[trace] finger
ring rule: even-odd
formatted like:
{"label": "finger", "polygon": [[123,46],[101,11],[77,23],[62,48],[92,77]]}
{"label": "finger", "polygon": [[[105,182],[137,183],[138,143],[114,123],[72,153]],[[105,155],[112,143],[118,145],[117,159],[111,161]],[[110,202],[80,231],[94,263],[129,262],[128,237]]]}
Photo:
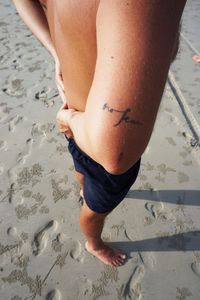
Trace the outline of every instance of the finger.
{"label": "finger", "polygon": [[55,80],[57,85],[59,85],[63,92],[64,92],[65,88],[64,87],[64,83],[62,79],[62,75],[60,74],[56,74]]}
{"label": "finger", "polygon": [[66,130],[66,128],[62,128],[64,129],[59,129],[59,132],[66,135],[68,138],[73,138],[73,135],[71,131],[70,130]]}
{"label": "finger", "polygon": [[60,94],[61,99],[63,103],[66,103],[67,102],[66,99],[65,93],[61,90],[59,94]]}
{"label": "finger", "polygon": [[66,97],[64,93],[58,84],[57,86],[59,93],[60,96],[62,101],[65,105],[65,107],[63,108],[68,108],[68,106],[66,106],[67,104]]}
{"label": "finger", "polygon": [[68,129],[65,129],[67,128],[59,125],[58,126],[59,132],[63,133],[68,132]]}
{"label": "finger", "polygon": [[57,88],[59,92],[59,94],[63,103],[64,102],[67,101],[65,99],[65,95],[63,91],[60,86],[60,85],[57,84]]}
{"label": "finger", "polygon": [[67,136],[72,137],[73,137],[73,133],[70,128],[67,127],[61,124],[58,124],[58,128],[60,133],[65,133]]}
{"label": "finger", "polygon": [[70,139],[74,137],[73,136],[69,134],[65,133],[65,134],[69,140]]}
{"label": "finger", "polygon": [[61,87],[63,92],[64,92],[65,88],[64,87],[64,83],[62,78],[62,74],[59,74],[58,78],[58,82]]}
{"label": "finger", "polygon": [[58,61],[55,66],[55,78],[56,82],[60,85],[64,92],[64,82],[61,69],[60,64]]}

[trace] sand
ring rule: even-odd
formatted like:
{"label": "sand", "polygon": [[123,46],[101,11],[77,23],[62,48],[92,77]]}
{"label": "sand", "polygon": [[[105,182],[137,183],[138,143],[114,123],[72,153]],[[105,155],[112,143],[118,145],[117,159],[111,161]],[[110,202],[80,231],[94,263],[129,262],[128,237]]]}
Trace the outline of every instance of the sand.
{"label": "sand", "polygon": [[79,189],[72,174],[73,166],[66,142],[62,135],[58,133],[55,122],[55,115],[61,103],[54,81],[54,63],[46,51],[31,34],[19,18],[11,2],[0,0],[0,58],[1,64],[0,87],[0,258],[0,300],[26,300],[30,299],[63,300],[141,300],[195,300],[200,299],[200,158],[199,142],[200,124],[199,118],[200,110],[200,65],[192,60],[192,56],[200,52],[200,5],[198,0],[188,1],[184,14],[181,38],[181,46],[177,59],[171,67],[168,81],[151,141],[143,157],[141,170],[137,180],[125,199],[108,218],[105,225],[103,236],[112,245],[124,250],[128,255],[127,263],[123,267],[113,268],[105,265],[84,250],[84,238],[79,229]]}

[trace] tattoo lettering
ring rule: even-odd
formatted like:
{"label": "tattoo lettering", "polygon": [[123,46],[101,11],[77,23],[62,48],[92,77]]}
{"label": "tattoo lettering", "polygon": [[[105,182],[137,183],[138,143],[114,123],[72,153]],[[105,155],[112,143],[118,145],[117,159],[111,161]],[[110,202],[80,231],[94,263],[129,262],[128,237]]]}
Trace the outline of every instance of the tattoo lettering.
{"label": "tattoo lettering", "polygon": [[121,124],[119,123],[126,122],[124,123],[129,123],[137,125],[143,125],[143,123],[141,123],[141,122],[130,118],[130,116],[128,114],[132,111],[130,110],[132,109],[128,108],[124,110],[120,110],[114,109],[109,107],[107,103],[104,104],[102,109],[105,110],[107,109],[110,113],[116,112],[120,113],[120,117],[119,121],[115,124],[113,126],[115,127],[119,125]]}

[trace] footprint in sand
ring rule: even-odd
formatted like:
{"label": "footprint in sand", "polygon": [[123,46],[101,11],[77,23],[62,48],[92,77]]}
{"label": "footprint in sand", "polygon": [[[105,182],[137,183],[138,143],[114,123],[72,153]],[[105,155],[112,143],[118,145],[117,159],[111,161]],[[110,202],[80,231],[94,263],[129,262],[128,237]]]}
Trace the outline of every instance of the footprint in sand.
{"label": "footprint in sand", "polygon": [[16,237],[14,238],[18,237],[18,233],[16,227],[9,227],[7,230],[7,235],[12,237]]}
{"label": "footprint in sand", "polygon": [[81,243],[78,241],[77,241],[70,239],[70,243],[69,248],[70,248],[69,253],[71,258],[80,262],[83,263],[83,261],[84,257],[81,256],[82,250]]}
{"label": "footprint in sand", "polygon": [[125,296],[125,300],[139,300],[142,298],[141,289],[141,281],[145,274],[145,269],[143,265],[138,265],[140,266],[136,266],[125,288],[124,292]]}
{"label": "footprint in sand", "polygon": [[16,116],[10,120],[8,127],[8,130],[11,132],[13,132],[18,124],[24,121],[24,117],[18,115]]}
{"label": "footprint in sand", "polygon": [[18,78],[13,78],[10,76],[9,76],[5,83],[4,87],[3,88],[3,92],[12,97],[20,97],[24,95],[25,93],[25,91],[23,85],[23,80]]}
{"label": "footprint in sand", "polygon": [[66,249],[68,252],[70,257],[75,260],[79,262],[83,263],[84,259],[81,243],[77,240],[74,240],[66,235],[66,234],[61,233],[57,235],[57,237],[58,241],[62,244],[65,245]]}
{"label": "footprint in sand", "polygon": [[139,255],[141,259],[141,261],[144,265],[146,267],[150,270],[154,270],[155,268],[156,262],[157,264],[155,256],[153,252],[144,252],[141,254],[140,252]]}
{"label": "footprint in sand", "polygon": [[33,139],[29,138],[28,140],[27,138],[25,150],[19,153],[18,152],[17,159],[17,163],[21,163],[24,164],[26,160],[26,159],[31,153],[33,141]]}
{"label": "footprint in sand", "polygon": [[195,275],[197,275],[200,279],[200,262],[196,261],[197,262],[193,262],[191,265],[191,268]]}
{"label": "footprint in sand", "polygon": [[161,203],[157,204],[152,204],[151,202],[147,202],[145,205],[146,210],[150,212],[154,219],[157,219],[159,215],[163,208],[163,205]]}
{"label": "footprint in sand", "polygon": [[46,299],[47,300],[61,300],[62,298],[61,292],[57,289],[51,291],[47,294]]}
{"label": "footprint in sand", "polygon": [[[30,156],[32,149],[33,141],[34,140],[30,138],[26,140],[26,144],[23,151],[17,154],[17,160],[14,166],[13,166],[7,171],[8,175],[9,178],[11,182],[16,180],[16,175],[17,171],[16,170],[19,165],[25,163],[28,156]],[[14,188],[15,183],[12,183],[11,185],[11,189],[12,187]],[[11,202],[10,200],[9,202]]]}
{"label": "footprint in sand", "polygon": [[35,235],[34,240],[32,244],[33,253],[35,256],[39,255],[44,251],[51,236],[56,230],[58,226],[57,221],[52,220],[46,225],[37,233]]}
{"label": "footprint in sand", "polygon": [[6,149],[7,141],[1,140],[0,140],[0,149],[3,150],[8,150]]}

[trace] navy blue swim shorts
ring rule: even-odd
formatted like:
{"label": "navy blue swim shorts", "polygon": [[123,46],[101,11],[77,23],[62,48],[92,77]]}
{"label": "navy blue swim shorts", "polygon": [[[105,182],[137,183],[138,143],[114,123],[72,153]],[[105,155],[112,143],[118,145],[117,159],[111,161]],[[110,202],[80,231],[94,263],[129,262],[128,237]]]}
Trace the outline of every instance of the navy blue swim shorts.
{"label": "navy blue swim shorts", "polygon": [[86,203],[90,209],[97,213],[104,213],[112,211],[124,198],[135,181],[137,177],[139,171],[140,165],[140,160],[133,165],[129,170],[122,174],[118,175],[114,175],[107,172],[101,165],[96,162],[80,149],[73,139],[66,139],[69,141],[68,148],[71,154],[74,162],[75,170],[83,174],[84,176],[84,188],[83,193]]}

